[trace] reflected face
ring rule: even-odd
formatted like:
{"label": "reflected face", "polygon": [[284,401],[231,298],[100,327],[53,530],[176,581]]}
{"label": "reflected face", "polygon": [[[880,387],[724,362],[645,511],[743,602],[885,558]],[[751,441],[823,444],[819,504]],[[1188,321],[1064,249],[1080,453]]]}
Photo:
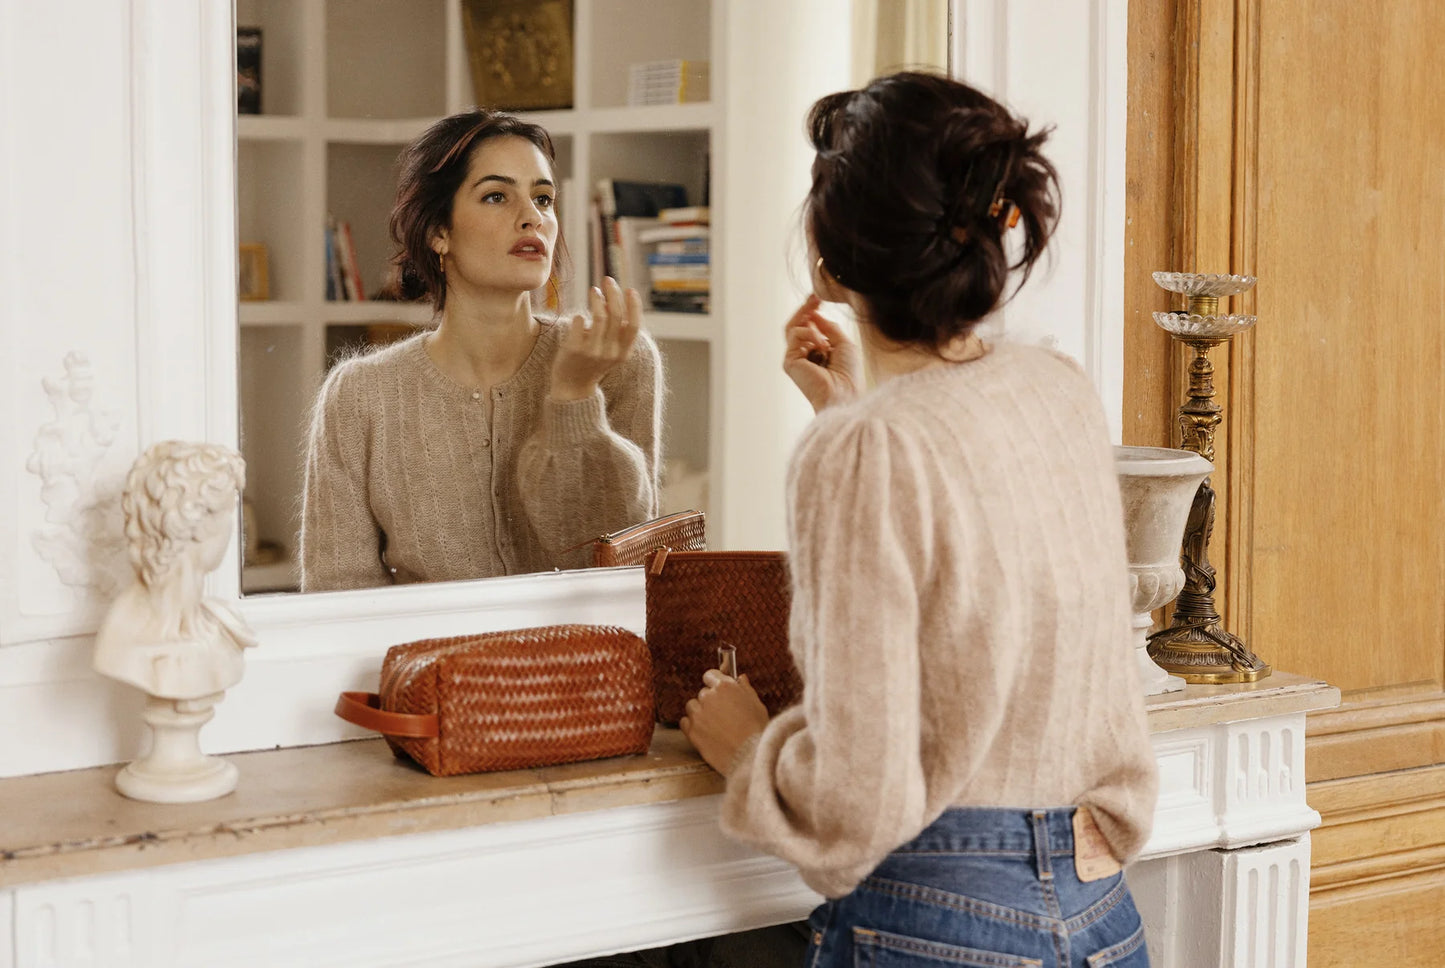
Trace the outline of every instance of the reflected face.
{"label": "reflected face", "polygon": [[434,247],[443,252],[449,289],[479,293],[486,291],[526,292],[541,288],[550,279],[558,233],[555,178],[547,158],[537,146],[524,138],[508,136],[489,139],[473,150],[467,175],[454,197],[450,226],[440,232]]}

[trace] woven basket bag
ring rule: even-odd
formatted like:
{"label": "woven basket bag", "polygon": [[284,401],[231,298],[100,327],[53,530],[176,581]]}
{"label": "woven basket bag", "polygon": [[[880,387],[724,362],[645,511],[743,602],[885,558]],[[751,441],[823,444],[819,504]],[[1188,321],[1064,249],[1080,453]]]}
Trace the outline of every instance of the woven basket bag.
{"label": "woven basket bag", "polygon": [[680,552],[663,549],[649,556],[646,572],[647,643],[651,653],[658,722],[675,726],[687,702],[700,692],[703,672],[718,666],[718,646],[730,645],[736,649],[737,672],[745,674],[772,716],[801,700],[802,681],[788,648],[790,590],[786,556],[780,552],[743,551],[731,552]]}
{"label": "woven basket bag", "polygon": [[598,538],[592,545],[594,567],[641,565],[653,551],[664,548],[674,551],[692,551],[705,550],[705,513],[693,510],[666,515]]}
{"label": "woven basket bag", "polygon": [[334,711],[345,720],[382,733],[395,753],[410,758],[435,776],[542,767],[555,764],[646,752],[651,742],[654,706],[649,654],[644,640],[624,629],[604,626],[564,625],[421,641],[390,647],[382,664],[380,693],[342,692]]}

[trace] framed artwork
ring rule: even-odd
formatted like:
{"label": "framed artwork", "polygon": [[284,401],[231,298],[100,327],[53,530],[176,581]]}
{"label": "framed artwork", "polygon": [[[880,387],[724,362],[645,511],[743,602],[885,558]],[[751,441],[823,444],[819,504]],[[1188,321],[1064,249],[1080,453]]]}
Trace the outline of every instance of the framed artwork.
{"label": "framed artwork", "polygon": [[476,102],[480,107],[507,110],[534,110],[573,107],[573,0],[463,0],[462,7],[465,34]]}
{"label": "framed artwork", "polygon": [[241,301],[259,301],[269,299],[268,253],[265,245],[260,243],[241,243],[239,247],[238,272],[238,296]]}

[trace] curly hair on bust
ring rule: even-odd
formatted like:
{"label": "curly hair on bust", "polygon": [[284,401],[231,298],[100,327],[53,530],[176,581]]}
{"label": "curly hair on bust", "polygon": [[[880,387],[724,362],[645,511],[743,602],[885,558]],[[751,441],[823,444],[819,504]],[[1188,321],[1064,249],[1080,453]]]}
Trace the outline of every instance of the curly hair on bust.
{"label": "curly hair on bust", "polygon": [[[817,153],[803,218],[825,269],[841,284],[867,300],[870,322],[892,341],[937,347],[966,332],[1003,302],[1009,274],[1021,269],[1021,288],[1056,228],[1061,204],[1057,171],[1040,150],[1050,132],[1030,132],[1027,122],[971,86],[943,76],[920,72],[904,72],[877,78],[862,89],[826,95],[811,107],[806,130]],[[1006,234],[1021,219],[1024,232],[1017,260],[1010,262]]]}
{"label": "curly hair on bust", "polygon": [[210,537],[216,528],[229,524],[224,517],[217,521],[217,516],[235,508],[238,493],[244,486],[244,461],[235,451],[222,445],[165,440],[149,447],[133,465],[127,477],[122,502],[131,563],[146,586],[153,586],[168,575],[177,559],[187,547]]}

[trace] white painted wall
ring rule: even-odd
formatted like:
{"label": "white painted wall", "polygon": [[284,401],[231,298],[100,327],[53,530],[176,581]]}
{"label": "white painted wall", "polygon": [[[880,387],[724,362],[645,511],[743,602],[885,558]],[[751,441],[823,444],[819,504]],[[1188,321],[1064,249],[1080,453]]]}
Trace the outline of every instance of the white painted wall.
{"label": "white painted wall", "polygon": [[[90,638],[118,575],[125,576],[115,507],[122,475],[142,446],[171,436],[236,444],[236,361],[232,83],[234,38],[228,0],[59,0],[0,7],[0,322],[0,777],[128,760],[140,751],[139,696],[89,671]],[[781,324],[802,295],[806,274],[797,255],[797,208],[806,189],[809,158],[800,123],[815,96],[846,85],[849,60],[847,0],[715,0],[714,34],[725,38],[715,77],[727,106],[715,158],[721,216],[726,222],[722,308],[728,322],[722,365],[731,407],[722,440],[724,544],[768,548],[782,542],[782,468],[808,410],[778,369]],[[1053,281],[1008,310],[1008,324],[1022,336],[1052,335],[1100,380],[1117,426],[1119,405],[1122,194],[1123,0],[1056,6],[1044,0],[959,2],[961,58],[967,76],[1001,78],[1005,95],[1040,122],[1057,122],[1068,208]],[[642,584],[635,572],[521,578],[370,593],[240,602],[263,643],[201,739],[211,752],[324,742],[357,734],[328,712],[336,691],[373,685],[385,645],[448,631],[602,619],[642,627]],[[210,593],[236,598],[239,576],[229,571],[212,576]],[[58,413],[44,381],[57,389]]]}
{"label": "white painted wall", "polygon": [[1064,209],[1048,265],[1039,267],[1025,289],[1002,312],[1003,331],[1020,340],[1049,342],[1080,360],[1104,399],[1114,443],[1121,441],[1123,380],[1124,201],[1127,92],[1127,0],[954,0],[954,73],[1009,105],[1037,127],[1054,127],[1046,152],[1060,173]]}

